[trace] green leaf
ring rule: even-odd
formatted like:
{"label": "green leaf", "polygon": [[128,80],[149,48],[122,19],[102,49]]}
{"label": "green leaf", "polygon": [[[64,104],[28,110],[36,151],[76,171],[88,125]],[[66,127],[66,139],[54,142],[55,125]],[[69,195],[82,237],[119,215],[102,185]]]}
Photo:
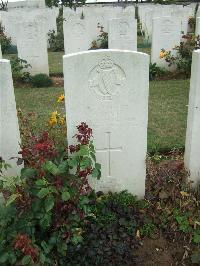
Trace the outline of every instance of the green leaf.
{"label": "green leaf", "polygon": [[95,168],[92,170],[92,177],[97,177],[95,178],[100,179],[101,175],[101,171],[99,169]]}
{"label": "green leaf", "polygon": [[45,201],[45,208],[46,212],[48,212],[53,209],[54,205],[54,197],[52,196],[48,197],[47,197]]}
{"label": "green leaf", "polygon": [[74,158],[72,159],[71,157],[68,161],[68,165],[71,167],[76,167],[78,164],[77,160]]}
{"label": "green leaf", "polygon": [[95,163],[95,167],[96,169],[101,170],[101,164],[97,163]]}
{"label": "green leaf", "polygon": [[96,162],[96,158],[95,153],[91,152],[90,151],[90,155],[94,162]]}
{"label": "green leaf", "polygon": [[43,179],[38,179],[35,183],[38,187],[42,187],[47,185],[47,183],[48,183],[46,179],[42,178]]}
{"label": "green leaf", "polygon": [[70,198],[70,192],[69,194],[68,190],[64,190],[63,189],[62,194],[61,196],[63,201],[68,201]]}
{"label": "green leaf", "polygon": [[81,145],[80,148],[79,152],[78,150],[78,155],[81,156],[88,156],[89,154],[89,150],[88,145]]}
{"label": "green leaf", "polygon": [[24,178],[30,178],[37,175],[37,171],[35,169],[31,168],[23,168],[21,171],[21,177]]}
{"label": "green leaf", "polygon": [[195,233],[193,237],[193,239],[194,243],[199,244],[200,244],[200,234],[196,233]]}
{"label": "green leaf", "polygon": [[21,194],[16,193],[18,194],[12,194],[9,198],[6,203],[6,208],[8,206],[16,200],[20,195]]}
{"label": "green leaf", "polygon": [[85,169],[91,166],[92,164],[92,162],[90,158],[88,157],[86,157],[82,159],[80,163],[80,165],[81,169]]}
{"label": "green leaf", "polygon": [[9,253],[5,252],[7,253],[0,254],[0,263],[5,263],[9,258]]}
{"label": "green leaf", "polygon": [[59,170],[57,166],[52,162],[51,161],[47,161],[43,166],[42,168],[44,168],[42,169],[50,173],[55,176],[59,175]]}
{"label": "green leaf", "polygon": [[62,174],[67,173],[68,169],[68,162],[67,161],[63,161],[58,167],[59,173]]}
{"label": "green leaf", "polygon": [[71,240],[74,245],[76,245],[81,242],[82,242],[83,238],[81,235],[74,235]]}
{"label": "green leaf", "polygon": [[37,195],[39,198],[43,198],[49,194],[49,189],[47,188],[44,188],[40,189],[40,190],[37,194]]}
{"label": "green leaf", "polygon": [[31,256],[27,255],[28,256],[24,256],[22,260],[22,265],[31,265],[29,264],[33,261],[32,260]]}
{"label": "green leaf", "polygon": [[46,254],[50,253],[51,249],[50,249],[45,241],[43,241],[42,240],[41,245],[45,253]]}

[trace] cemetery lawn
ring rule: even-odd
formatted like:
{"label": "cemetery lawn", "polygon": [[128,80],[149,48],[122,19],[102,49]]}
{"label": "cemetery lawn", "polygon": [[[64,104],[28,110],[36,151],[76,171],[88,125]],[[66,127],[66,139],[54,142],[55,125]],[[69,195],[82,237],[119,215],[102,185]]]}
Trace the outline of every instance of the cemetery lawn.
{"label": "cemetery lawn", "polygon": [[[63,75],[63,63],[62,58],[64,54],[64,52],[48,52],[49,67],[50,75]],[[4,58],[10,60],[17,57],[17,54],[4,54]]]}
{"label": "cemetery lawn", "polygon": [[[169,80],[167,81],[154,81],[150,82],[149,113],[148,140],[148,152],[163,151],[168,151],[174,148],[184,148],[187,114],[189,80]],[[49,119],[52,112],[55,111],[58,105],[57,100],[58,96],[63,92],[63,88],[49,87],[51,88],[16,88],[15,91],[17,107],[21,109],[24,114],[33,113],[35,114],[35,118],[32,122],[32,127],[36,133],[41,132],[47,129]],[[65,137],[60,130],[54,128],[53,133],[61,142],[65,141]],[[63,112],[61,104],[59,112]]]}
{"label": "cemetery lawn", "polygon": [[50,75],[63,75],[63,62],[62,58],[64,54],[64,52],[50,52],[48,53],[49,63]]}

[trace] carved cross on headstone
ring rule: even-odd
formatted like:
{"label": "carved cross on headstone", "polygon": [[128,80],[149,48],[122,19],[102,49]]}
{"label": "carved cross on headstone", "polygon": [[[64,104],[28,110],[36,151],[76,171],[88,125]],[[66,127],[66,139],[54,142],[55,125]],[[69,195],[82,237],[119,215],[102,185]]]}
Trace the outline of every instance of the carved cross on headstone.
{"label": "carved cross on headstone", "polygon": [[114,152],[120,152],[122,151],[122,147],[117,147],[115,148],[111,147],[111,132],[106,132],[107,138],[107,148],[99,149],[95,150],[98,152],[105,152],[107,153],[108,151],[108,172],[107,177],[111,177],[111,154]]}

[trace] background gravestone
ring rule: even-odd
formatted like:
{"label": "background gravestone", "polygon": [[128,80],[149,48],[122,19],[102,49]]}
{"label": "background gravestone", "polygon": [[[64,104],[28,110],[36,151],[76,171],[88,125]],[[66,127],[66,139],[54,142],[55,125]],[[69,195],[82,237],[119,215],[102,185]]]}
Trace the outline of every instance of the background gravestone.
{"label": "background gravestone", "polygon": [[2,59],[2,55],[1,44],[0,45],[0,59]]}
{"label": "background gravestone", "polygon": [[21,23],[18,24],[18,27],[19,35],[17,39],[18,57],[27,61],[31,66],[31,68],[29,68],[29,72],[33,75],[35,75],[41,73],[49,75],[48,57],[47,48],[47,38],[43,22],[45,21],[37,19],[39,20],[27,21],[25,21]]}
{"label": "background gravestone", "polygon": [[200,35],[200,17],[197,17],[196,22],[196,29],[195,34],[196,36]]}
{"label": "background gravestone", "polygon": [[18,153],[20,150],[20,136],[18,122],[16,107],[12,78],[11,71],[10,61],[1,58],[0,63],[0,156],[7,162],[12,165],[13,168],[8,170],[6,173],[8,175],[16,175],[20,173],[21,168],[16,166],[16,160],[10,160],[11,157],[19,157]]}
{"label": "background gravestone", "polygon": [[[79,51],[86,51],[92,47],[92,43],[98,39],[103,30],[104,32],[108,33],[108,27],[109,19],[118,18],[130,18],[135,19],[135,7],[133,6],[121,7],[123,6],[104,5],[93,5],[84,5],[86,6],[76,8],[76,11],[69,8],[64,8],[63,13],[64,21],[63,25],[64,29],[65,47],[65,54],[67,54]],[[84,29],[84,34],[79,36],[71,31],[71,27],[75,20],[82,25]]]}
{"label": "background gravestone", "polygon": [[49,31],[55,30],[53,31],[57,32],[57,28],[56,19],[58,17],[59,9],[57,8],[45,8],[39,9],[23,8],[19,8],[17,9],[12,9],[7,12],[0,12],[2,23],[5,28],[6,35],[11,38],[12,44],[15,45],[17,44],[18,32],[18,25],[19,21],[25,21],[25,22],[33,20],[37,21],[39,19],[43,19],[44,23],[44,29],[47,35]]}
{"label": "background gravestone", "polygon": [[200,49],[193,52],[192,64],[191,75],[190,87],[189,102],[188,112],[187,125],[186,137],[185,150],[185,167],[190,173],[191,180],[193,180],[195,185],[200,181],[200,143],[199,139],[200,133]]}
{"label": "background gravestone", "polygon": [[88,50],[91,44],[89,40],[88,31],[90,30],[87,28],[84,20],[76,16],[73,15],[69,17],[63,22],[64,40],[65,55],[66,54],[68,54],[76,52],[84,51]]}
{"label": "background gravestone", "polygon": [[115,49],[128,50],[137,51],[137,21],[136,19],[126,18],[122,18],[120,19],[113,19],[109,20],[109,26],[108,41],[108,45],[109,49]]}
{"label": "background gravestone", "polygon": [[181,26],[181,22],[179,18],[169,17],[162,17],[160,18],[154,18],[153,21],[153,29],[152,42],[151,57],[151,61],[152,63],[156,63],[159,67],[164,67],[168,69],[169,69],[168,64],[163,57],[161,60],[160,55],[161,49],[172,51],[175,55],[175,51],[172,50],[175,46],[180,44],[181,38],[181,30],[180,32]]}
{"label": "background gravestone", "polygon": [[146,167],[145,163],[147,147],[147,131],[148,109],[149,79],[149,56],[145,54],[136,52],[115,50],[100,50],[85,52],[64,56],[64,74],[65,84],[68,142],[70,146],[75,141],[73,137],[76,131],[76,126],[82,122],[86,122],[93,130],[94,141],[97,153],[97,161],[102,164],[102,176],[101,181],[91,181],[92,185],[96,190],[111,191],[121,191],[126,189],[132,193],[141,197],[144,196],[145,188]]}

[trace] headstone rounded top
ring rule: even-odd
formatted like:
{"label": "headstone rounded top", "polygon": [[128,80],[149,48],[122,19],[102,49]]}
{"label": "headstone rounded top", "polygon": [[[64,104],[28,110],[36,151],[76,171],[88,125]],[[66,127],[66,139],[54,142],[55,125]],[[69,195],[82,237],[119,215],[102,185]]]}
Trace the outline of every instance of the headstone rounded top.
{"label": "headstone rounded top", "polygon": [[96,50],[85,51],[74,53],[68,54],[63,56],[63,58],[67,58],[72,57],[78,55],[90,54],[94,53],[98,54],[102,53],[103,54],[107,54],[115,52],[115,53],[119,52],[117,53],[124,53],[141,56],[149,58],[149,55],[145,53],[141,52],[127,50],[111,49],[100,49]]}
{"label": "headstone rounded top", "polygon": [[10,60],[6,59],[0,59],[0,62],[3,63],[10,63]]}

